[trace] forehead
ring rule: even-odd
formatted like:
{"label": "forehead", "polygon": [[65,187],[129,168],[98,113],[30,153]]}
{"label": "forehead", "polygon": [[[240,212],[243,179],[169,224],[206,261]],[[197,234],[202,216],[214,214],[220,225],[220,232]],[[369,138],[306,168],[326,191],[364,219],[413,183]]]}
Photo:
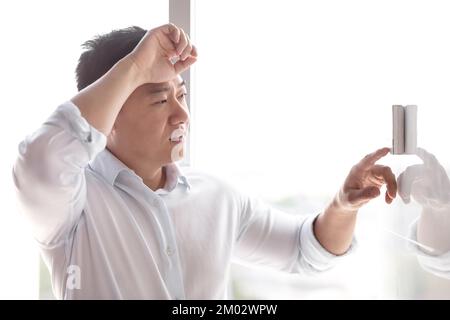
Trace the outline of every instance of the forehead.
{"label": "forehead", "polygon": [[145,89],[150,91],[150,92],[154,91],[156,92],[161,91],[165,91],[164,89],[168,90],[173,89],[171,88],[176,89],[180,87],[183,83],[183,79],[180,75],[176,75],[178,76],[176,77],[170,81],[159,83],[150,83],[144,84]]}

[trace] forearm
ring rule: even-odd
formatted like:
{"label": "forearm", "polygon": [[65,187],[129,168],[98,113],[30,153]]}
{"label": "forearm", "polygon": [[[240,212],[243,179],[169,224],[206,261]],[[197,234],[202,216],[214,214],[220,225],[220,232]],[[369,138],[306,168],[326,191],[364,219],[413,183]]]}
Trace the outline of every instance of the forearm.
{"label": "forearm", "polygon": [[117,116],[127,99],[136,88],[141,85],[138,72],[135,66],[129,58],[125,57],[114,65],[109,71],[95,82],[82,90],[75,96],[71,100],[80,110],[83,117],[94,127],[107,136],[110,132]]}
{"label": "forearm", "polygon": [[417,225],[417,238],[418,242],[430,247],[436,250],[429,254],[438,255],[450,251],[450,208],[446,208],[441,210],[437,210],[426,208],[424,207]]}
{"label": "forearm", "polygon": [[333,201],[324,212],[319,215],[314,224],[314,234],[322,246],[330,252],[336,255],[341,255],[347,252],[352,242],[356,221],[357,211],[348,211],[343,209]]}

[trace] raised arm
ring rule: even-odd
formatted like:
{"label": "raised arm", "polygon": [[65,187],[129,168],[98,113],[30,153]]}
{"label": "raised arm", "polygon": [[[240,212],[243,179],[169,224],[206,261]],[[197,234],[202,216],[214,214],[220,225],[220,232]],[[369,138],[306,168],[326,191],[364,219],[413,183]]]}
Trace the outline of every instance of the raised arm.
{"label": "raised arm", "polygon": [[[136,88],[145,83],[158,83],[172,80],[178,74],[190,67],[196,60],[197,55],[196,50],[183,30],[172,24],[168,24],[147,32],[143,38],[133,51],[122,59],[102,77],[92,84],[81,91],[71,100],[80,110],[84,118],[93,126],[107,136],[112,128],[118,114],[127,99]],[[171,59],[179,59],[176,63],[172,64]]]}
{"label": "raised arm", "polygon": [[[172,79],[196,61],[196,51],[182,30],[170,24],[148,31],[133,51],[119,61],[103,76],[80,92],[69,101],[61,105],[39,129],[20,143],[18,157],[13,169],[13,177],[22,211],[30,221],[35,238],[45,246],[52,246],[64,240],[77,221],[85,205],[86,197],[86,184],[85,169],[90,161],[106,147],[106,137],[109,133],[121,108],[131,93],[140,85],[146,83],[162,82]],[[173,65],[170,59],[179,57],[179,61]]]}

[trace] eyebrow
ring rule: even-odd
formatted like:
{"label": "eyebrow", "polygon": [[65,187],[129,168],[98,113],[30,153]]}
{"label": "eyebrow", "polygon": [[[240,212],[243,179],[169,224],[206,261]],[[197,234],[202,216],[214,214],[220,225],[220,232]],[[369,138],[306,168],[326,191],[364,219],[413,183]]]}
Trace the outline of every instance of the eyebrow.
{"label": "eyebrow", "polygon": [[[170,91],[170,86],[164,84],[162,85],[157,85],[149,89],[148,91],[150,94],[154,94],[163,92]],[[183,80],[182,82],[178,84],[177,89],[181,88],[181,87],[185,86],[185,81]]]}

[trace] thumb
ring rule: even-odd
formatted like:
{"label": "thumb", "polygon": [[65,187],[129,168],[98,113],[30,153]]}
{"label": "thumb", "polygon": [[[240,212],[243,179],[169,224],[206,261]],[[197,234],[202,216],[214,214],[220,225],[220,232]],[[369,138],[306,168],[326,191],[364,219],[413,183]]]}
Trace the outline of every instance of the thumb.
{"label": "thumb", "polygon": [[192,51],[191,51],[189,56],[184,60],[178,60],[174,65],[175,70],[177,74],[178,74],[184,71],[197,61],[198,54],[196,46],[193,45],[192,47]]}
{"label": "thumb", "polygon": [[197,61],[196,57],[188,57],[185,61],[179,60],[174,64],[175,72],[178,74],[186,70],[193,64]]}
{"label": "thumb", "polygon": [[349,191],[348,194],[348,201],[353,205],[361,205],[380,195],[380,191],[379,188],[372,186],[361,189],[354,189]]}

